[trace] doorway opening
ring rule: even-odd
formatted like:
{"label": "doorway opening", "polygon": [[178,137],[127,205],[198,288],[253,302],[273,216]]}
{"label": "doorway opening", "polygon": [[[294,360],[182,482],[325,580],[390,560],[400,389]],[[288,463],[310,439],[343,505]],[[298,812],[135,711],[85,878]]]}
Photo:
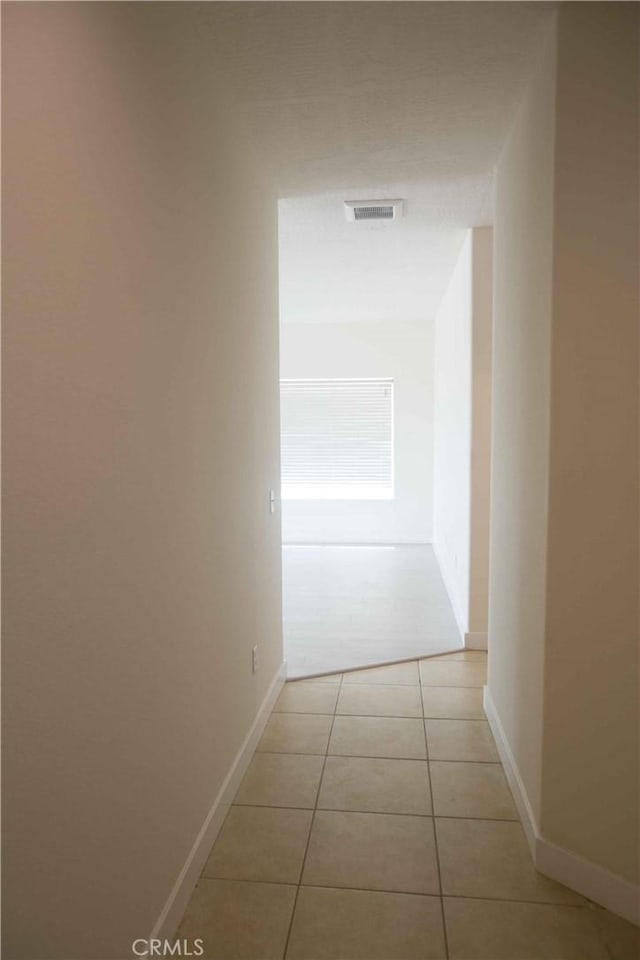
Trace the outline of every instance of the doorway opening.
{"label": "doorway opening", "polygon": [[[477,425],[482,419],[471,405],[489,402],[478,384],[491,385],[473,358],[480,352],[479,300],[473,296],[476,230],[451,230],[436,238],[423,214],[411,214],[411,203],[402,204],[407,216],[381,222],[348,220],[334,196],[280,201],[280,353],[283,582],[283,631],[288,677],[301,678],[486,646],[486,628],[470,622],[472,583],[478,611],[483,604],[473,566],[483,549],[471,531],[478,512],[472,466],[482,460]],[[423,266],[438,251],[439,296],[433,294],[434,277]],[[484,485],[488,517],[488,482]],[[484,242],[490,251],[490,228]]]}

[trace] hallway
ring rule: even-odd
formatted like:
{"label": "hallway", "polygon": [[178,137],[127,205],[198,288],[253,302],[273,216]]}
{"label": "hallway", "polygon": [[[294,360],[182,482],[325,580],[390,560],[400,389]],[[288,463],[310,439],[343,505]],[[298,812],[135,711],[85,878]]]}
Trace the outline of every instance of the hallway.
{"label": "hallway", "polygon": [[[638,960],[640,916],[639,489],[639,3],[350,2],[66,3],[3,3],[3,461],[3,960],[131,960],[135,956],[197,956],[176,934],[205,936],[208,955],[223,960],[427,960]],[[310,572],[285,598],[286,648],[283,642],[282,544],[432,544],[467,653],[451,651],[453,622],[437,591],[423,596],[420,552],[385,550],[359,577],[359,608],[349,605],[336,578],[350,578],[348,552],[289,550],[285,563]],[[365,649],[388,664],[369,671],[355,657]],[[283,386],[295,403],[282,439]],[[339,470],[326,474],[326,451],[342,451]]]}
{"label": "hallway", "polygon": [[432,546],[425,545],[284,545],[283,550],[283,630],[287,676],[291,679],[453,651],[461,646],[461,637]]}
{"label": "hallway", "polygon": [[633,960],[637,955],[637,930],[535,870],[481,704],[487,657],[478,651],[462,653],[287,684],[279,698],[183,918],[178,937],[203,938],[206,957],[215,960],[432,960]]}

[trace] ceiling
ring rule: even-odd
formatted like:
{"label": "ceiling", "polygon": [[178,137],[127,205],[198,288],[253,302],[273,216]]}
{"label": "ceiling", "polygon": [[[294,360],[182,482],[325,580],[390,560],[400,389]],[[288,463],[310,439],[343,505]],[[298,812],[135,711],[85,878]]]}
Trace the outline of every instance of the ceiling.
{"label": "ceiling", "polygon": [[[280,197],[281,320],[291,322],[431,319],[446,288],[466,227],[492,221],[492,172],[548,31],[555,3],[415,2],[231,2],[200,5],[203,28],[264,162],[270,169]],[[343,199],[404,198],[405,218],[389,223],[348,223],[343,216]]]}
{"label": "ceiling", "polygon": [[[409,197],[402,220],[383,222],[347,222],[343,212],[343,196],[339,193],[281,200],[279,206],[280,262],[280,316],[282,322],[350,322],[421,321],[434,316],[464,238],[464,230],[454,226],[445,228],[431,217],[427,202],[417,197],[416,189],[390,195]],[[352,191],[348,197],[357,199],[364,198],[361,191]]]}

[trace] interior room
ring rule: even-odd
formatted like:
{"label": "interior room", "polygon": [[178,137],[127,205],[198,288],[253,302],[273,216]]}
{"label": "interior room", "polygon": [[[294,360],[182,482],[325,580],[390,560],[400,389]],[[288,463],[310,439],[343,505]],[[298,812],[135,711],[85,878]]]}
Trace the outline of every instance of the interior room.
{"label": "interior room", "polygon": [[[283,585],[283,628],[288,677],[309,676],[456,651],[467,646],[486,650],[488,601],[488,536],[490,440],[492,227],[464,229],[449,224],[419,184],[397,184],[404,200],[394,205],[355,200],[363,219],[353,220],[351,205],[335,194],[279,202]],[[468,190],[458,213],[460,222],[488,219],[487,200]]]}

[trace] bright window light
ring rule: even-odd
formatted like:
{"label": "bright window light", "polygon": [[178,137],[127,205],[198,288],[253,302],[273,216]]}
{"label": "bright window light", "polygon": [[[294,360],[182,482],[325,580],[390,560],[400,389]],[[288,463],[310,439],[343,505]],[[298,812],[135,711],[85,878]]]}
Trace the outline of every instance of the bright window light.
{"label": "bright window light", "polygon": [[281,381],[281,437],[282,499],[306,499],[374,500],[393,499],[393,379],[288,379]]}

